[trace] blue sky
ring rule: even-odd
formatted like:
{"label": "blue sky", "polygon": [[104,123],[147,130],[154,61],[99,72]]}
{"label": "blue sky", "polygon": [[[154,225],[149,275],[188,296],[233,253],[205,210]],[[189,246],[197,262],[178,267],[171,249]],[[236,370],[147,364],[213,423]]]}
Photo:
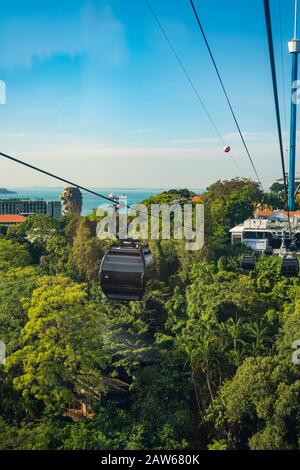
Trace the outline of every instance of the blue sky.
{"label": "blue sky", "polygon": [[[0,0],[1,9],[0,28],[0,79],[5,81],[7,89],[7,104],[0,106],[0,150],[9,153],[91,187],[111,186],[136,187],[203,187],[217,179],[237,176],[237,170],[223,150],[220,142],[156,24],[144,0],[54,0],[34,1]],[[194,0],[260,176],[266,186],[280,173],[280,158],[275,130],[276,126],[262,0]],[[255,177],[242,147],[191,9],[188,0],[150,0],[224,139],[232,148],[232,154],[242,176]],[[286,48],[293,32],[293,0],[281,0],[284,62],[284,75],[281,66],[281,43],[279,21],[279,0],[270,0],[271,4],[280,96],[283,112],[283,75],[286,87],[286,103],[289,112],[290,58]],[[56,181],[0,159],[0,186],[58,185]]]}

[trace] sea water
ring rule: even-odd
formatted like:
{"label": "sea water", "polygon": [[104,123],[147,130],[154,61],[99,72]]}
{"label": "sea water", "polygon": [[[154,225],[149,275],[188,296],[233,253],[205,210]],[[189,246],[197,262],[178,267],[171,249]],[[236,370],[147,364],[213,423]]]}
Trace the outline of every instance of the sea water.
{"label": "sea water", "polygon": [[[16,191],[16,194],[0,194],[0,199],[8,199],[23,198],[35,200],[36,199],[42,199],[48,201],[60,201],[60,195],[63,191],[63,187],[47,188],[36,187],[28,188],[10,188],[7,190]],[[126,195],[128,199],[128,204],[130,205],[142,202],[149,197],[155,194],[157,194],[163,191],[163,189],[153,189],[149,188],[141,189],[119,188],[90,188],[94,191],[102,194],[107,197],[113,194],[116,197]],[[101,204],[106,202],[101,198],[86,192],[82,191],[83,203],[82,216],[91,213],[93,209],[98,207]]]}

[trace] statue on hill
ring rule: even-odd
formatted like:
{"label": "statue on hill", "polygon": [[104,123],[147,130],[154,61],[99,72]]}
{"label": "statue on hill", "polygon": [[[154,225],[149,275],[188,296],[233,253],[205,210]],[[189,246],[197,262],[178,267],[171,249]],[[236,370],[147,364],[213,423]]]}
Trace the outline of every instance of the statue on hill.
{"label": "statue on hill", "polygon": [[63,202],[63,214],[73,214],[80,215],[82,210],[82,194],[79,188],[75,187],[69,187],[65,188],[61,195],[61,199]]}

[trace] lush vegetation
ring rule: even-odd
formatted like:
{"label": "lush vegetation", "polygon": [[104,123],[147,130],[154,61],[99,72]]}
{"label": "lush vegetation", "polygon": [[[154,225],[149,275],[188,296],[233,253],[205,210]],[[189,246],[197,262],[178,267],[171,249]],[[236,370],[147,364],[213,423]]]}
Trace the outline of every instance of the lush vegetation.
{"label": "lush vegetation", "polygon": [[[156,241],[150,243],[156,258],[157,275],[154,293],[147,302],[114,304],[104,299],[97,283],[98,265],[109,243],[96,238],[96,215],[88,217],[62,217],[58,221],[42,215],[30,217],[25,223],[10,228],[0,239],[0,339],[6,343],[7,359],[0,369],[0,449],[260,449],[298,449],[300,445],[300,367],[292,363],[292,343],[300,338],[300,285],[298,280],[286,280],[279,275],[279,259],[266,257],[259,260],[256,271],[249,275],[242,274],[240,266],[243,247],[230,245],[229,228],[250,216],[256,205],[282,207],[282,194],[276,190],[264,195],[255,183],[247,180],[233,180],[228,182],[218,182],[208,188],[202,199],[206,207],[206,244],[201,252],[186,252],[182,241]],[[187,200],[193,195],[186,190],[177,193],[173,190],[150,200],[157,203]]]}

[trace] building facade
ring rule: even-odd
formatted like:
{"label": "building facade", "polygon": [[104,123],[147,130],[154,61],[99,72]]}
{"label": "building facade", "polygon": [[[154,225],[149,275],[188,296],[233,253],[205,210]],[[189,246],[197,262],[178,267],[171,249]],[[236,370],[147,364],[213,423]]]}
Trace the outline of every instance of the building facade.
{"label": "building facade", "polygon": [[245,220],[244,222],[234,227],[230,230],[232,243],[241,242],[256,252],[263,253],[269,246],[276,252],[289,246],[292,239],[296,244],[297,250],[300,250],[300,211],[289,212],[289,217],[286,211],[279,210],[275,211],[257,211],[253,214],[253,218]]}
{"label": "building facade", "polygon": [[31,200],[13,199],[2,199],[0,202],[0,214],[4,215],[9,214],[18,214],[26,217],[33,214],[41,213],[50,215],[55,218],[61,217],[61,203],[58,201]]}
{"label": "building facade", "polygon": [[47,209],[46,213],[54,218],[59,218],[61,215],[62,208],[61,206],[61,202],[57,201],[48,201],[47,204]]}

